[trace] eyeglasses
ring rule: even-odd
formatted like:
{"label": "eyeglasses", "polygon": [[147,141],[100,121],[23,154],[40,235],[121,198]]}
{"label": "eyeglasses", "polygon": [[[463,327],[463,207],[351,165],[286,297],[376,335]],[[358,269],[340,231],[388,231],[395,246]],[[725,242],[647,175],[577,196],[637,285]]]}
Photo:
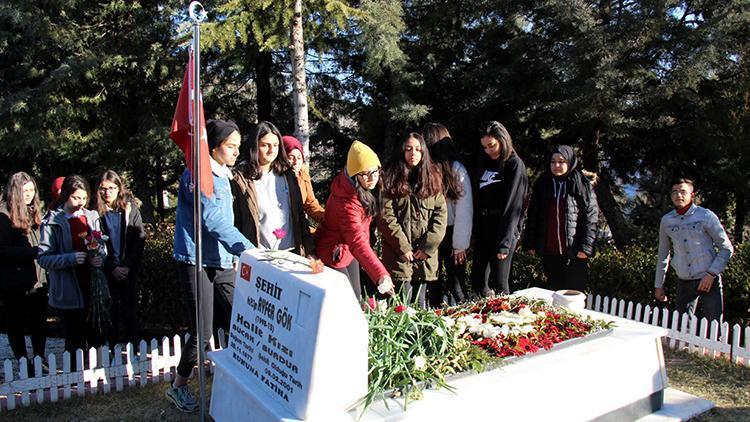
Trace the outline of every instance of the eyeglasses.
{"label": "eyeglasses", "polygon": [[671,191],[671,196],[686,196],[690,195],[691,192],[690,192],[686,190],[675,190]]}
{"label": "eyeglasses", "polygon": [[115,186],[111,186],[113,187],[101,187],[100,186],[99,191],[103,193],[110,192],[115,192],[119,190],[119,188]]}
{"label": "eyeglasses", "polygon": [[367,172],[361,172],[357,174],[365,178],[369,179],[379,176],[380,170],[381,169],[378,169]]}

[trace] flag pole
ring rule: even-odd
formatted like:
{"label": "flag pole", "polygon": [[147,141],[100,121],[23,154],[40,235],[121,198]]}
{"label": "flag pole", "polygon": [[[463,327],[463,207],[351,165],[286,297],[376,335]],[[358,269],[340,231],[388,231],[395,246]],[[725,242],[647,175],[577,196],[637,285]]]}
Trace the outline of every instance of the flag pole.
{"label": "flag pole", "polygon": [[200,290],[202,270],[202,215],[200,182],[201,178],[201,118],[202,114],[200,92],[200,24],[206,17],[205,10],[199,1],[192,1],[189,6],[189,14],[193,24],[193,58],[192,81],[193,89],[191,93],[193,110],[192,129],[193,183],[193,216],[196,266],[195,264],[195,299],[197,350],[197,360],[199,371],[200,422],[206,421],[206,403],[205,370],[204,366],[205,356],[203,332],[205,323],[202,317],[201,307],[202,309]]}

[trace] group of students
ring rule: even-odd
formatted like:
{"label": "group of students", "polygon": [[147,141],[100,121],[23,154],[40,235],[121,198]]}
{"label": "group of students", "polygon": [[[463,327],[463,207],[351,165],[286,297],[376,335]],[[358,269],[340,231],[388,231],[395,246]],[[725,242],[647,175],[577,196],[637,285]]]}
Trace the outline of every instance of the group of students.
{"label": "group of students", "polygon": [[[356,295],[360,298],[359,265],[379,287],[380,292],[404,289],[411,300],[422,306],[440,307],[448,293],[455,302],[462,302],[470,293],[485,297],[511,293],[510,273],[513,254],[524,231],[524,248],[541,256],[545,273],[553,289],[572,288],[585,290],[588,258],[592,255],[598,216],[597,205],[591,182],[580,170],[574,151],[570,146],[558,146],[550,155],[549,167],[537,181],[529,198],[527,169],[514,149],[511,136],[502,124],[492,121],[482,133],[480,140],[484,153],[470,170],[463,164],[447,128],[439,123],[427,123],[421,134],[413,132],[404,137],[391,161],[382,168],[376,154],[363,144],[355,141],[349,152],[345,169],[334,179],[324,217],[316,235],[319,257],[328,266],[342,269],[349,277]],[[373,217],[382,236],[382,259],[378,259],[370,246],[369,225]],[[470,292],[466,291],[466,259],[473,235],[474,242]]]}
{"label": "group of students", "polygon": [[[470,285],[478,296],[511,292],[509,281],[512,258],[526,219],[524,247],[542,256],[545,273],[554,288],[585,288],[586,258],[591,256],[597,217],[596,202],[590,182],[581,173],[573,149],[562,145],[550,154],[549,167],[537,181],[529,198],[527,169],[513,147],[511,136],[502,124],[492,121],[479,137],[484,153],[474,166],[465,166],[446,126],[436,123],[426,124],[421,133],[411,132],[402,139],[392,159],[383,166],[377,154],[363,142],[354,141],[348,152],[346,165],[333,180],[325,208],[315,198],[302,144],[295,137],[283,136],[271,122],[258,122],[243,139],[238,126],[230,120],[210,120],[206,127],[214,189],[210,198],[202,194],[203,270],[196,281],[193,215],[193,182],[187,168],[179,180],[173,253],[186,304],[193,310],[195,289],[200,289],[206,342],[215,327],[229,325],[237,257],[245,250],[256,247],[285,249],[322,262],[346,275],[358,299],[366,290],[360,280],[360,265],[381,295],[392,295],[402,289],[421,306],[440,306],[447,294],[457,303],[468,297],[465,267],[473,236],[473,268]],[[143,253],[145,235],[137,203],[118,174],[110,170],[101,175],[93,195],[85,178],[75,175],[57,179],[52,195],[58,193],[44,216],[34,178],[22,172],[13,175],[5,188],[0,213],[0,263],[4,278],[0,291],[7,309],[10,342],[17,359],[26,355],[24,332],[30,330],[34,355],[44,355],[47,303],[61,314],[66,351],[120,342],[119,321],[124,323],[127,341],[138,341],[136,277]],[[189,310],[192,338],[183,349],[177,374],[166,395],[184,412],[198,407],[186,384],[198,357],[195,314]],[[112,328],[101,334],[88,321],[91,293],[89,265],[104,269],[113,299]],[[89,255],[81,235],[99,231],[108,236],[106,256]],[[374,222],[383,238],[380,257],[371,246],[371,228]],[[446,284],[438,283],[444,267]]]}
{"label": "group of students", "polygon": [[[27,357],[24,335],[29,332],[34,356],[45,356],[47,306],[55,308],[61,317],[66,350],[71,353],[71,366],[76,367],[75,350],[99,346],[107,342],[112,345],[123,340],[136,342],[140,341],[137,314],[137,293],[136,278],[143,254],[145,239],[143,224],[137,203],[116,172],[108,170],[98,179],[93,196],[86,178],[76,175],[56,178],[52,185],[52,200],[46,212],[42,208],[36,181],[26,172],[12,174],[5,187],[0,204],[0,271],[3,275],[0,292],[6,311],[9,343],[16,358]],[[100,267],[106,276],[111,299],[111,325],[102,330],[94,329],[88,320],[91,297],[90,266]],[[105,255],[90,254],[83,237],[98,231],[107,236]],[[124,338],[119,329],[121,321],[125,329]],[[95,204],[88,208],[90,196]]]}
{"label": "group of students", "polygon": [[[214,190],[212,196],[201,195],[202,261],[204,268],[196,280],[192,176],[186,168],[179,182],[173,254],[193,335],[182,350],[176,378],[165,394],[181,411],[192,412],[199,406],[186,385],[198,358],[194,289],[200,289],[205,343],[216,327],[228,327],[238,256],[245,250],[257,247],[291,250],[300,255],[319,260],[346,275],[358,300],[366,291],[390,296],[402,290],[421,307],[440,307],[447,296],[457,303],[469,297],[511,293],[510,273],[513,256],[518,246],[540,257],[550,288],[585,290],[589,258],[593,255],[599,212],[592,184],[570,146],[556,146],[549,154],[547,163],[529,193],[528,173],[504,125],[491,121],[478,136],[483,152],[471,166],[465,166],[446,126],[429,122],[420,133],[411,132],[403,138],[385,167],[372,149],[357,140],[350,146],[345,167],[333,178],[325,208],[316,200],[303,147],[295,137],[283,136],[271,122],[259,122],[244,139],[233,121],[210,120],[206,128]],[[143,256],[145,233],[137,202],[116,172],[108,169],[98,180],[93,193],[84,177],[74,175],[54,180],[51,205],[43,211],[35,179],[20,171],[7,181],[0,204],[0,294],[6,309],[9,342],[16,358],[27,357],[24,333],[29,331],[34,355],[44,356],[48,305],[60,313],[67,351],[120,342],[119,322],[125,326],[125,341],[138,341],[136,276]],[[681,179],[672,184],[671,196],[675,209],[661,219],[655,298],[666,301],[663,284],[670,257],[680,280],[677,287],[677,309],[693,312],[700,302],[709,318],[722,318],[721,274],[734,249],[716,215],[694,204],[695,193],[692,180]],[[90,266],[102,268],[112,297],[112,327],[101,333],[88,321],[91,302]],[[107,235],[105,255],[90,254],[82,237],[97,231]],[[382,237],[380,257],[372,247],[371,227],[376,226]],[[474,256],[470,283],[466,284],[466,263],[470,248]],[[360,267],[374,283],[372,291],[360,281]]]}
{"label": "group of students", "polygon": [[[193,228],[193,184],[186,168],[179,185],[174,251],[187,304],[194,304],[194,288],[201,289],[205,341],[210,338],[214,327],[227,325],[231,308],[236,257],[252,247],[287,249],[311,259],[317,259],[346,275],[358,300],[367,286],[360,281],[360,268],[367,274],[380,294],[391,295],[403,289],[419,306],[440,306],[448,293],[457,303],[467,298],[465,265],[473,236],[474,240],[471,286],[476,294],[484,296],[511,292],[509,280],[512,259],[526,219],[525,247],[541,257],[552,288],[585,288],[588,257],[592,255],[598,212],[592,185],[582,172],[572,148],[563,145],[551,152],[549,164],[528,197],[528,174],[506,128],[498,122],[491,122],[479,137],[484,153],[474,166],[466,168],[446,126],[429,122],[421,133],[411,132],[402,139],[392,159],[383,166],[377,154],[363,142],[354,141],[348,151],[346,165],[332,180],[325,208],[316,201],[300,141],[282,134],[272,123],[261,121],[243,138],[237,125],[232,121],[210,120],[206,128],[215,194],[209,197],[202,195],[203,263],[205,269],[196,281]],[[199,406],[186,385],[197,359],[197,336],[193,335],[182,353],[175,380],[165,393],[181,411],[193,411]],[[371,240],[373,222],[382,236],[380,257],[374,249]],[[447,292],[438,280],[444,266]],[[190,313],[192,333],[197,329],[194,313]],[[313,230],[308,219],[315,221]]]}

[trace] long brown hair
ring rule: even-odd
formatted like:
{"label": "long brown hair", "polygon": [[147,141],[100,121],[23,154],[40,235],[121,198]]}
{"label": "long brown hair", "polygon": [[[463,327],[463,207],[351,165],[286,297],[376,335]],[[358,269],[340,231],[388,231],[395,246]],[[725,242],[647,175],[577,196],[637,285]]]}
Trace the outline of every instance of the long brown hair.
{"label": "long brown hair", "polygon": [[425,141],[428,146],[432,160],[435,165],[439,166],[442,172],[442,181],[445,195],[447,199],[453,200],[457,200],[464,195],[463,188],[453,167],[453,161],[460,161],[459,155],[452,140],[448,129],[443,125],[439,123],[428,123],[424,126],[423,133]]}
{"label": "long brown hair", "polygon": [[275,135],[278,139],[279,143],[278,153],[276,158],[271,164],[272,171],[277,175],[282,175],[291,168],[283,143],[282,136],[279,130],[271,123],[266,121],[262,121],[253,127],[248,136],[244,139],[241,147],[240,158],[241,162],[237,169],[248,179],[255,180],[259,180],[262,175],[258,158],[258,148],[260,139],[269,134]]}
{"label": "long brown hair", "polygon": [[116,211],[120,211],[125,212],[128,206],[128,204],[132,199],[132,195],[125,185],[119,174],[112,170],[107,170],[101,176],[96,186],[95,199],[94,198],[95,208],[100,216],[104,216],[108,210],[108,207],[99,190],[101,187],[102,182],[107,181],[115,184],[118,188],[118,194],[114,202],[112,209]]}
{"label": "long brown hair", "polygon": [[[401,147],[391,161],[385,173],[384,182],[386,194],[391,197],[398,198],[413,194],[422,199],[442,193],[442,173],[439,167],[435,166],[431,160],[429,150],[423,137],[415,132],[411,132],[402,140]],[[405,160],[406,143],[410,138],[419,141],[422,151],[422,157],[419,163],[414,168],[410,168]]]}
{"label": "long brown hair", "polygon": [[[3,195],[3,201],[6,205],[9,215],[12,227],[18,229],[23,230],[26,234],[41,224],[41,216],[39,194],[36,182],[31,176],[24,172],[17,172],[10,177],[6,185]],[[33,183],[35,191],[34,198],[29,206],[26,205],[23,197],[23,186],[28,183]]]}
{"label": "long brown hair", "polygon": [[501,148],[500,159],[503,164],[510,158],[514,151],[512,139],[504,125],[496,121],[490,121],[482,136],[488,136],[497,140],[500,144]]}

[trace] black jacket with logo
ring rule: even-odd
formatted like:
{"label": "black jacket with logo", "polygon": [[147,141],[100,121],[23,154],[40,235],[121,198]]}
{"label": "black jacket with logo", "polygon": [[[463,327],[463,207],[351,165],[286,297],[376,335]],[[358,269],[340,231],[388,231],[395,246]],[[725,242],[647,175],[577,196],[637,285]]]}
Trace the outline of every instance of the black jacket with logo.
{"label": "black jacket with logo", "polygon": [[528,189],[528,177],[525,165],[515,151],[505,163],[498,160],[492,160],[485,156],[480,161],[474,172],[475,212],[475,236],[480,247],[493,249],[498,253],[508,254],[516,244],[522,230]]}

